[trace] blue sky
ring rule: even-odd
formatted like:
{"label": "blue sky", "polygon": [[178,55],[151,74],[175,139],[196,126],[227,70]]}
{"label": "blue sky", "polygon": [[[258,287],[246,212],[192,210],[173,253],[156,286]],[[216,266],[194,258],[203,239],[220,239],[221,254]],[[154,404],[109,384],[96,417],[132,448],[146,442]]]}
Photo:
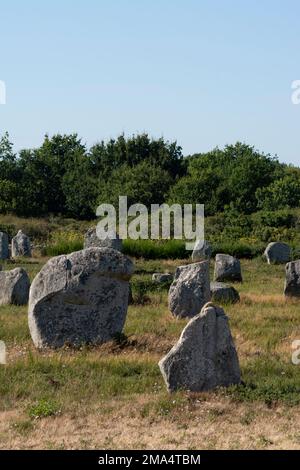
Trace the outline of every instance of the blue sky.
{"label": "blue sky", "polygon": [[85,0],[19,1],[12,0],[0,3],[0,80],[5,81],[7,89],[7,105],[0,105],[0,132],[8,130],[17,149],[39,146],[45,134],[77,132],[88,145],[123,133],[128,134],[146,131],[151,135],[177,141],[183,148],[184,154],[203,151],[240,140],[248,143],[265,152],[277,153],[281,161],[300,164],[299,138],[300,130],[300,107],[291,103],[291,82],[300,78],[300,32],[299,28],[300,2],[292,0],[283,1],[273,0],[184,0]]}

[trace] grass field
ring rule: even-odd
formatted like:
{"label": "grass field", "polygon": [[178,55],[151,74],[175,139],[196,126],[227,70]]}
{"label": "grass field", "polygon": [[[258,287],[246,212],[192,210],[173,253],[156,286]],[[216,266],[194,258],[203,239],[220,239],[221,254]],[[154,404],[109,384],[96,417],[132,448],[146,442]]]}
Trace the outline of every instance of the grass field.
{"label": "grass field", "polygon": [[[174,271],[176,266],[187,261],[174,260],[136,261],[136,271],[132,283],[136,303],[129,308],[124,334],[119,340],[100,347],[41,352],[35,350],[28,331],[26,307],[0,307],[0,340],[5,341],[7,348],[7,366],[0,366],[0,447],[20,449],[42,448],[49,449],[85,448],[112,449],[143,449],[147,448],[178,449],[219,449],[260,448],[267,449],[300,448],[300,367],[291,363],[292,341],[300,338],[300,301],[285,300],[283,296],[284,266],[269,266],[258,259],[242,261],[244,283],[237,286],[241,294],[241,303],[225,307],[239,355],[243,378],[243,385],[212,393],[192,394],[184,392],[169,395],[166,391],[157,363],[178,338],[187,321],[174,319],[167,309],[167,288],[159,290],[149,289],[152,271]],[[20,263],[33,278],[45,262],[45,258]],[[14,268],[14,264],[5,264],[4,269]]]}

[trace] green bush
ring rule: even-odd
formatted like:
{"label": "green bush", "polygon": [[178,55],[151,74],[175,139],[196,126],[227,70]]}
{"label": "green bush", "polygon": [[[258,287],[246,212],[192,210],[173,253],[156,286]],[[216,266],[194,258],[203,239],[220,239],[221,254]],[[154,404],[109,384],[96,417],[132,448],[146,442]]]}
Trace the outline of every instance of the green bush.
{"label": "green bush", "polygon": [[33,419],[36,419],[43,418],[60,414],[61,411],[57,403],[51,400],[40,400],[39,402],[29,407],[28,412],[29,417]]}
{"label": "green bush", "polygon": [[83,236],[73,231],[67,232],[62,231],[53,233],[47,245],[43,250],[43,254],[46,256],[58,256],[64,254],[68,254],[73,252],[78,251],[83,249]]}

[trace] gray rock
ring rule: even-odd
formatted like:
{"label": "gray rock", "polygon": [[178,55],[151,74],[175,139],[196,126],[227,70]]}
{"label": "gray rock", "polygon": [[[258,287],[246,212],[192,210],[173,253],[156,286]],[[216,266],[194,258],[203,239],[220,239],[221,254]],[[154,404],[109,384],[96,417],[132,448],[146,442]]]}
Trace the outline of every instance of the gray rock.
{"label": "gray rock", "polygon": [[168,273],[154,273],[152,276],[152,281],[156,283],[161,283],[172,282],[174,278],[174,277],[172,274]]}
{"label": "gray rock", "polygon": [[218,282],[212,282],[210,285],[212,302],[213,301],[219,303],[224,303],[226,304],[231,303],[235,303],[240,301],[240,297],[238,292],[235,288],[224,283]]}
{"label": "gray rock", "polygon": [[270,264],[284,264],[289,262],[291,258],[291,251],[290,247],[286,243],[278,242],[271,242],[266,248],[263,256],[265,257],[269,265]]}
{"label": "gray rock", "polygon": [[242,282],[242,278],[240,261],[236,258],[232,256],[225,254],[217,254],[215,261],[214,280],[222,282],[230,281],[232,282],[236,281],[238,282]]}
{"label": "gray rock", "polygon": [[171,392],[182,389],[194,392],[199,392],[212,390],[219,386],[226,387],[235,384],[239,384],[241,380],[239,363],[237,353],[234,345],[229,326],[227,317],[222,308],[216,306],[211,303],[207,303],[203,308],[200,314],[193,318],[184,329],[178,342],[159,363],[159,366],[168,389]]}
{"label": "gray rock", "polygon": [[3,260],[8,259],[9,257],[9,248],[8,235],[4,232],[0,232],[0,259]]}
{"label": "gray rock", "polygon": [[196,262],[198,261],[209,260],[211,257],[212,253],[212,249],[210,244],[206,241],[205,240],[203,246],[201,246],[201,242],[196,242],[195,247],[192,254],[192,260]]}
{"label": "gray rock", "polygon": [[29,291],[30,285],[30,281],[28,276],[25,270],[21,268],[16,268],[9,271],[0,271],[0,305],[6,305],[10,304],[19,305],[24,305],[28,303]]}
{"label": "gray rock", "polygon": [[35,346],[39,348],[49,347],[56,348],[61,347],[66,344],[76,346],[83,344],[100,344],[110,340],[121,333],[126,319],[129,291],[129,282],[134,269],[132,261],[119,252],[109,248],[90,248],[67,255],[63,255],[50,259],[35,278],[30,289],[29,306],[29,328]]}
{"label": "gray rock", "polygon": [[290,297],[300,297],[300,260],[298,260],[291,262],[287,263],[285,268],[286,272],[286,277],[284,291],[285,296]]}
{"label": "gray rock", "polygon": [[12,256],[13,258],[22,257],[31,257],[31,248],[30,239],[21,231],[23,230],[19,230],[17,234],[12,240]]}
{"label": "gray rock", "polygon": [[198,314],[203,306],[210,300],[210,288],[209,265],[209,261],[202,261],[204,262],[195,263],[177,268],[174,279],[169,291],[169,308],[172,314],[176,317],[192,317]]}
{"label": "gray rock", "polygon": [[116,234],[116,238],[114,239],[107,238],[102,240],[103,239],[98,238],[96,231],[96,227],[92,228],[91,228],[86,232],[84,242],[84,248],[96,247],[103,248],[112,248],[118,251],[122,252],[122,246],[123,244],[121,239],[120,239],[118,234]]}

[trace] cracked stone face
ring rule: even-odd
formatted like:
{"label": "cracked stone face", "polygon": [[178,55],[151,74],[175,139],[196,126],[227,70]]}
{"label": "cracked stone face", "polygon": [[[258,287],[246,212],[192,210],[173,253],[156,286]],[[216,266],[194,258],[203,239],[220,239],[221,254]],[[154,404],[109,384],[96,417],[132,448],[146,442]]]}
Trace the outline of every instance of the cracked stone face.
{"label": "cracked stone face", "polygon": [[67,345],[78,346],[84,344],[100,344],[110,340],[122,331],[126,319],[128,303],[129,287],[129,280],[133,272],[133,263],[118,251],[108,248],[90,248],[65,256],[60,256],[49,260],[34,280],[30,289],[29,310],[29,326],[32,338],[36,347],[40,348],[47,347],[57,348]]}

